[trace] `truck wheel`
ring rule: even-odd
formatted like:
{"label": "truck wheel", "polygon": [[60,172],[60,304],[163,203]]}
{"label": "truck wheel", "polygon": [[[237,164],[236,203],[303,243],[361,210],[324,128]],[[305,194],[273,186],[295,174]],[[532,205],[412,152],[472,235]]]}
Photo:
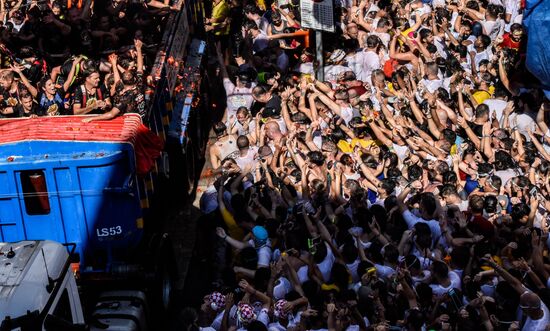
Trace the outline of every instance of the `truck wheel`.
{"label": "truck wheel", "polygon": [[171,305],[172,285],[176,278],[176,268],[174,254],[172,244],[167,234],[163,234],[160,240],[159,245],[156,250],[154,270],[155,274],[153,290],[153,295],[156,307],[160,308],[158,312],[162,316],[167,312]]}

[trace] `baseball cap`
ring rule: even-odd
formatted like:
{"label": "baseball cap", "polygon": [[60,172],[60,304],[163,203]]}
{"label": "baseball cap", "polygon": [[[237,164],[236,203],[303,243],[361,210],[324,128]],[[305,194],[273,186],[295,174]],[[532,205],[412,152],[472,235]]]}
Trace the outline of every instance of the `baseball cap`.
{"label": "baseball cap", "polygon": [[261,244],[265,244],[265,241],[266,243],[268,237],[268,233],[266,229],[262,226],[255,226],[252,230],[256,243]]}

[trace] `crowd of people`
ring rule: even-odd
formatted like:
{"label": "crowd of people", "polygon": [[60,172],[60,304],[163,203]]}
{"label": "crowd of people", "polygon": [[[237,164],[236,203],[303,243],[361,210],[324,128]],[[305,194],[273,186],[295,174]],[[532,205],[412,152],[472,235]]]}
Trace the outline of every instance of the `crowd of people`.
{"label": "crowd of people", "polygon": [[0,2],[0,15],[2,19],[0,26],[0,118],[53,116],[64,115],[98,115],[86,118],[82,121],[106,120],[125,113],[137,113],[146,118],[148,97],[146,87],[155,83],[147,74],[151,68],[162,36],[164,23],[169,13],[179,7],[168,0],[137,1],[119,0],[16,1],[5,0]]}
{"label": "crowd of people", "polygon": [[525,69],[526,33],[521,23],[524,3],[518,0],[352,0],[335,2],[336,33],[324,33],[324,67],[295,31],[300,30],[300,2],[293,0],[280,2],[213,0],[212,14],[205,22],[227,98],[224,118],[212,127],[217,139],[208,147],[214,182],[201,197],[201,210],[218,220],[208,245],[216,247],[211,272],[215,279],[199,310],[188,309],[182,314],[187,330],[516,330],[535,331],[550,330],[550,263],[548,258],[550,194],[550,133],[547,122],[550,105],[536,79]]}

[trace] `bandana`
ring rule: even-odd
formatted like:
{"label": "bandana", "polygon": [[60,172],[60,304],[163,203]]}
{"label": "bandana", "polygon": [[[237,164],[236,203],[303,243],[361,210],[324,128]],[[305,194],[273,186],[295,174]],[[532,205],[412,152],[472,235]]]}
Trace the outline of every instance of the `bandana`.
{"label": "bandana", "polygon": [[243,324],[246,325],[250,323],[255,320],[256,320],[256,314],[254,313],[254,309],[248,304],[241,303],[238,307],[237,313],[238,321]]}
{"label": "bandana", "polygon": [[284,305],[285,306],[287,302],[285,299],[282,299],[277,301],[274,307],[274,313],[275,317],[284,319],[287,318],[288,314],[284,309]]}
{"label": "bandana", "polygon": [[210,296],[210,303],[211,307],[214,311],[218,311],[224,308],[225,304],[225,296],[219,292],[213,292]]}

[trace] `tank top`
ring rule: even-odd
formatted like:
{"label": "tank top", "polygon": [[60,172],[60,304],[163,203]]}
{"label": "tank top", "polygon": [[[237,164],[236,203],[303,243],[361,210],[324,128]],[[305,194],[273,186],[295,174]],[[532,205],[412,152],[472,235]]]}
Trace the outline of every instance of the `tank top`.
{"label": "tank top", "polygon": [[269,24],[271,25],[271,31],[272,35],[276,35],[280,34],[285,33],[285,29],[287,29],[289,27],[286,21],[283,20],[282,23],[283,26],[281,30],[277,30],[277,28],[273,23]]}
{"label": "tank top", "polygon": [[242,169],[246,168],[246,166],[254,163],[257,155],[257,151],[254,147],[250,147],[247,152],[246,156],[242,156],[238,155],[235,159],[236,162],[238,166]]}
{"label": "tank top", "polygon": [[220,147],[219,148],[220,154],[220,160],[223,160],[229,157],[234,159],[239,156],[239,152],[237,147],[236,140],[233,136],[228,136],[227,140],[223,142],[216,142],[216,146]]}

